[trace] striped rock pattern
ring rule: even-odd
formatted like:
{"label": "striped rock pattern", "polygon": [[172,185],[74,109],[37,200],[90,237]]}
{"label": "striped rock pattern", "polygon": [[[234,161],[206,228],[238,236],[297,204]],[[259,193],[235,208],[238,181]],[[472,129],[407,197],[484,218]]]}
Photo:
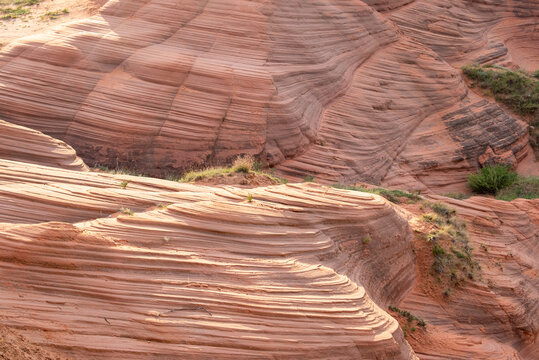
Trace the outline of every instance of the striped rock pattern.
{"label": "striped rock pattern", "polygon": [[27,162],[36,164],[75,170],[87,171],[88,169],[84,163],[77,155],[74,149],[62,141],[57,140],[38,131],[16,125],[0,120],[0,159]]}
{"label": "striped rock pattern", "polygon": [[[33,343],[74,358],[196,358],[244,359],[276,357],[285,359],[306,358],[377,358],[406,359],[415,358],[396,322],[371,300],[383,307],[401,300],[414,282],[413,261],[408,224],[389,203],[377,196],[326,188],[316,184],[286,185],[252,189],[253,202],[246,202],[247,190],[231,187],[214,189],[159,180],[133,180],[124,190],[118,186],[122,176],[71,171],[1,160],[0,201],[9,204],[15,194],[9,192],[16,179],[20,198],[31,200],[17,202],[21,216],[13,218],[14,208],[0,207],[0,276],[3,290],[0,294],[0,310],[3,324],[17,330]],[[134,215],[116,213],[111,216],[113,202],[120,206],[133,206]],[[92,218],[99,211],[104,217]],[[51,222],[41,222],[47,216]]]}
{"label": "striped rock pattern", "polygon": [[[61,26],[51,31],[11,43],[0,50],[0,116],[10,122],[36,129],[71,144],[88,164],[127,167],[154,175],[225,162],[242,153],[253,154],[291,180],[311,176],[326,182],[367,181],[437,192],[463,190],[466,174],[479,168],[478,158],[490,148],[497,154],[513,153],[516,163],[528,155],[526,124],[468,91],[455,66],[472,61],[537,66],[537,38],[523,37],[521,29],[533,29],[536,14],[533,1],[492,0],[470,3],[462,0],[436,1],[358,1],[328,0],[316,1],[178,0],[174,1],[110,0],[95,17]],[[477,133],[475,144],[470,144],[459,137],[462,132]],[[497,118],[491,127],[482,126],[489,113]],[[458,122],[464,112],[471,121]]]}
{"label": "striped rock pattern", "polygon": [[539,200],[528,200],[520,199],[510,202],[500,201],[483,197],[475,197],[465,200],[457,200],[441,197],[436,197],[456,209],[459,215],[466,221],[474,258],[481,266],[481,281],[467,282],[459,289],[455,289],[448,302],[440,303],[427,296],[419,283],[409,294],[399,306],[426,320],[429,325],[428,336],[420,342],[415,343],[414,348],[420,359],[495,359],[506,360],[535,359],[539,357],[539,344],[537,340],[539,329],[539,287],[537,254],[539,250]]}

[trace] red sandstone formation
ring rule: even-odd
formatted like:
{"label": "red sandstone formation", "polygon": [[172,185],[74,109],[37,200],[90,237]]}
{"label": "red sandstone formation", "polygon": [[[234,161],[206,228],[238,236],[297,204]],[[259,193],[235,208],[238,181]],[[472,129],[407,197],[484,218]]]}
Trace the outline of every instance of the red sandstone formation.
{"label": "red sandstone formation", "polygon": [[[374,298],[381,307],[400,301],[413,283],[413,256],[407,222],[398,215],[390,204],[376,196],[324,188],[318,185],[276,186],[249,190],[253,195],[253,202],[246,202],[247,190],[230,187],[219,189],[160,181],[133,180],[124,190],[118,185],[125,177],[40,167],[2,160],[1,197],[3,203],[14,201],[9,189],[16,173],[21,191],[19,196],[31,202],[17,201],[21,213],[13,220],[15,208],[1,207],[0,258],[3,287],[0,297],[0,310],[3,324],[19,330],[29,341],[76,358],[108,357],[118,354],[132,358],[177,356],[183,358],[263,358],[269,355],[282,358],[352,358],[356,357],[408,359],[414,357],[396,322],[370,300]],[[119,207],[131,207],[135,215],[117,214],[110,216],[112,201]],[[373,243],[367,249],[358,238],[370,237]],[[34,223],[48,217],[55,222]],[[45,195],[56,190],[54,199]],[[102,217],[90,220],[99,211]]]}
{"label": "red sandstone formation", "polygon": [[[130,358],[178,356],[185,358],[264,358],[270,355],[282,358],[414,358],[396,322],[381,309],[395,303],[428,321],[422,343],[410,340],[420,359],[448,358],[453,359],[534,359],[537,354],[537,260],[539,208],[536,200],[520,200],[509,203],[476,197],[462,201],[439,198],[452,204],[467,221],[475,256],[483,268],[481,280],[466,282],[447,302],[422,291],[421,280],[425,275],[414,270],[417,257],[409,224],[412,215],[375,195],[334,189],[312,184],[270,186],[263,188],[208,187],[133,176],[74,171],[0,159],[0,213],[1,275],[4,290],[0,294],[2,322],[42,349],[78,359],[121,354]],[[250,192],[253,202],[245,200]]]}
{"label": "red sandstone formation", "polygon": [[[528,143],[527,125],[519,116],[469,90],[457,67],[474,61],[535,70],[539,64],[536,1],[386,0],[257,1],[239,0],[110,0],[93,16],[6,44],[0,49],[0,295],[0,357],[12,360],[60,358],[193,359],[505,359],[534,360],[539,358],[538,201],[518,199],[509,203],[479,196],[460,201],[430,194],[430,199],[449,203],[466,222],[474,258],[482,268],[479,278],[468,279],[446,299],[428,277],[432,250],[418,234],[419,204],[392,204],[379,196],[309,184],[274,185],[251,188],[207,182],[205,186],[138,176],[89,171],[81,158],[91,165],[121,166],[155,175],[226,162],[241,153],[252,154],[292,181],[311,176],[324,183],[363,181],[439,194],[464,190],[467,176],[484,164],[500,160],[529,175],[539,171]],[[423,318],[428,327],[406,336],[386,310],[392,304]]]}
{"label": "red sandstone formation", "polygon": [[90,165],[122,166],[157,175],[179,170],[225,162],[241,153],[254,154],[292,180],[309,175],[326,182],[365,181],[432,191],[463,190],[465,176],[479,167],[479,158],[490,146],[496,154],[512,153],[515,164],[526,156],[526,124],[469,92],[455,66],[471,61],[519,64],[530,69],[539,65],[538,42],[533,31],[524,40],[521,34],[532,28],[537,16],[533,1],[490,1],[471,4],[463,1],[275,1],[151,1],[109,1],[94,17],[56,28],[46,33],[14,42],[0,50],[0,116],[8,121],[32,128],[71,144]]}
{"label": "red sandstone formation", "polygon": [[78,156],[73,148],[63,142],[46,135],[38,131],[19,126],[0,120],[0,159],[16,161],[22,161],[42,165],[75,170],[88,170],[86,166]]}
{"label": "red sandstone formation", "polygon": [[[535,359],[539,356],[539,346],[537,341],[539,312],[539,282],[537,278],[538,265],[537,256],[539,248],[539,201],[519,199],[511,202],[499,201],[482,197],[474,197],[467,200],[455,200],[442,197],[434,197],[457,209],[459,215],[466,221],[474,258],[481,265],[481,279],[477,281],[466,281],[464,285],[454,290],[449,300],[440,300],[432,297],[421,278],[399,306],[426,320],[429,325],[426,334],[419,340],[411,340],[414,349],[420,359]],[[424,273],[416,276],[429,276]]]}

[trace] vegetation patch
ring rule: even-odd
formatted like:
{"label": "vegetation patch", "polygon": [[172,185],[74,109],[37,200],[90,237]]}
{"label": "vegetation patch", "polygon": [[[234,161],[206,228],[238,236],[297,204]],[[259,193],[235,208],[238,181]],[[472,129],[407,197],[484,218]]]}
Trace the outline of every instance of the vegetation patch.
{"label": "vegetation patch", "polygon": [[510,201],[518,198],[531,199],[535,199],[539,198],[539,177],[531,176],[527,177],[518,176],[515,182],[509,186],[504,188],[497,192],[496,199],[501,200]]}
{"label": "vegetation patch", "polygon": [[389,306],[388,309],[394,314],[402,329],[405,337],[409,334],[414,333],[419,329],[425,330],[427,326],[426,322],[422,319],[412,314],[408,311],[399,309],[398,307],[393,306]]}
{"label": "vegetation patch", "polygon": [[473,174],[468,177],[468,184],[474,192],[482,194],[496,194],[498,191],[511,185],[517,180],[517,174],[510,170],[509,166],[499,165],[492,166],[484,166],[477,174]]}
{"label": "vegetation patch", "polygon": [[190,171],[185,174],[178,180],[182,182],[193,182],[210,179],[231,174],[255,174],[261,176],[266,177],[276,183],[287,183],[287,179],[281,179],[260,170],[261,168],[261,164],[255,161],[252,156],[239,156],[230,167],[210,167],[203,170],[195,171]]}
{"label": "vegetation patch", "polygon": [[414,203],[422,199],[419,194],[411,193],[400,190],[391,190],[383,188],[369,188],[358,186],[353,186],[333,185],[334,188],[365,192],[372,193],[379,195],[394,203],[399,204],[404,198],[408,202]]}
{"label": "vegetation patch", "polygon": [[455,199],[460,200],[466,199],[470,197],[470,195],[469,194],[459,193],[447,193],[442,196],[444,196]]}
{"label": "vegetation patch", "polygon": [[478,86],[489,91],[494,95],[495,99],[509,106],[516,112],[522,114],[534,114],[539,108],[539,82],[534,74],[529,74],[521,70],[514,71],[503,67],[486,65],[484,66],[474,64],[465,66],[462,69],[464,74],[473,81],[472,86]]}
{"label": "vegetation patch", "polygon": [[389,306],[388,309],[403,316],[407,319],[409,323],[411,323],[415,321],[417,325],[422,327],[426,327],[426,322],[420,318],[414,315],[407,311],[399,309],[398,307],[393,306]]}
{"label": "vegetation patch", "polygon": [[139,172],[125,168],[120,168],[112,169],[105,166],[97,166],[92,170],[99,172],[105,172],[110,174],[121,175],[137,176],[141,177],[146,175]]}
{"label": "vegetation patch", "polygon": [[134,213],[131,209],[127,208],[122,208],[118,211],[122,214],[132,216],[134,215]]}
{"label": "vegetation patch", "polygon": [[69,13],[68,9],[65,8],[61,10],[50,11],[45,13],[46,14],[41,15],[41,19],[44,20],[54,20],[60,16],[65,15]]}
{"label": "vegetation patch", "polygon": [[0,0],[0,18],[4,20],[14,19],[28,15],[31,11],[29,7],[39,4],[42,0]]}
{"label": "vegetation patch", "polygon": [[426,240],[432,247],[433,261],[431,267],[431,273],[437,281],[447,288],[443,292],[446,297],[451,294],[451,289],[459,286],[467,279],[473,280],[476,275],[476,271],[480,268],[478,263],[472,259],[472,249],[469,244],[465,223],[459,220],[455,210],[442,203],[438,203],[425,202],[424,206],[433,211],[422,215],[422,220],[432,225],[433,229],[426,235]]}
{"label": "vegetation patch", "polygon": [[505,166],[501,165],[483,167],[478,173],[469,176],[468,182],[473,191],[480,194],[490,194],[495,195],[497,199],[501,200],[510,201],[517,198],[532,199],[539,198],[539,177],[533,176],[526,177],[520,176]]}

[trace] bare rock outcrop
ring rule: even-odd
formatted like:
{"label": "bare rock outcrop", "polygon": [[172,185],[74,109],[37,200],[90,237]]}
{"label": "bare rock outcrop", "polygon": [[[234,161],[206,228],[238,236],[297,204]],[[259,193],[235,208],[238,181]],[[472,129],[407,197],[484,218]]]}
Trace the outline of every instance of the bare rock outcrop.
{"label": "bare rock outcrop", "polygon": [[[526,157],[526,124],[469,91],[455,66],[472,61],[535,66],[537,38],[523,38],[521,29],[532,29],[536,13],[533,2],[492,0],[471,3],[463,1],[279,1],[108,1],[96,16],[55,28],[49,32],[15,41],[0,50],[0,115],[8,121],[35,129],[71,144],[88,164],[127,167],[154,175],[226,162],[241,153],[256,155],[266,165],[275,166],[280,174],[296,180],[311,175],[324,182],[366,181],[438,192],[463,188],[465,175],[479,168],[479,158],[490,146],[496,154],[513,154],[516,163]],[[475,133],[474,140],[461,138],[462,133]]]}
{"label": "bare rock outcrop", "polygon": [[536,70],[539,66],[539,50],[537,46],[539,39],[536,29],[539,12],[536,1],[532,0],[520,0],[516,1],[498,0],[464,1],[458,0],[417,0],[407,6],[398,9],[387,15],[405,34],[417,40],[435,51],[451,64],[460,65],[473,62],[480,63],[493,63],[503,65],[518,65],[531,71]]}
{"label": "bare rock outcrop", "polygon": [[[406,359],[415,358],[397,323],[370,299],[383,306],[400,301],[415,281],[409,226],[388,202],[377,196],[326,188],[315,184],[272,186],[249,190],[253,196],[252,202],[246,202],[247,190],[230,187],[214,189],[159,180],[135,181],[124,189],[117,188],[122,176],[77,172],[4,161],[2,174],[19,172],[17,184],[22,191],[20,197],[31,199],[35,220],[38,212],[47,212],[55,222],[17,224],[9,219],[12,208],[0,208],[0,273],[4,289],[0,294],[0,310],[3,324],[17,330],[32,343],[74,358],[121,356],[132,358],[179,356],[183,358],[308,358],[374,358]],[[87,208],[101,209],[106,214],[110,202],[158,203],[167,197],[169,203],[140,210],[69,223],[82,215],[93,215]],[[72,206],[61,211],[46,196],[48,189],[60,189],[55,195],[55,202],[71,200]],[[5,175],[0,181],[2,202],[11,196],[4,190],[15,182]],[[36,187],[36,183],[46,183],[32,194],[24,185]],[[22,212],[31,210],[30,204],[19,200]]]}
{"label": "bare rock outcrop", "polygon": [[85,164],[77,155],[74,149],[62,141],[53,138],[35,130],[16,125],[0,120],[0,159],[25,162],[47,166],[58,167],[66,169],[86,171],[88,170]]}
{"label": "bare rock outcrop", "polygon": [[225,161],[240,153],[262,154],[271,165],[296,155],[315,139],[320,117],[326,105],[345,90],[354,70],[378,49],[398,39],[395,26],[362,2],[336,1],[306,2],[302,1],[167,1],[147,1],[109,1],[96,16],[36,37],[23,39],[4,48],[0,53],[1,114],[9,121],[36,129],[70,143],[89,164],[123,164],[155,172],[199,166]]}

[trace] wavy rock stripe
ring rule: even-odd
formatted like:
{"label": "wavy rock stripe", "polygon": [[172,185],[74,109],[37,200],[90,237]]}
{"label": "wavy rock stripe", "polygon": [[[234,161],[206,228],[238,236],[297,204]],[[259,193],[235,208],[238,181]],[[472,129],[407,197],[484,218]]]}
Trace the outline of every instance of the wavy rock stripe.
{"label": "wavy rock stripe", "polygon": [[[460,191],[464,185],[464,175],[479,168],[478,158],[491,148],[496,155],[512,153],[516,163],[525,157],[526,125],[467,91],[459,73],[444,61],[456,65],[471,61],[534,65],[536,38],[524,39],[522,28],[533,29],[536,11],[531,1],[492,1],[468,3],[463,1],[343,1],[252,1],[239,0],[109,1],[95,17],[56,28],[48,33],[14,42],[0,51],[0,115],[11,122],[37,129],[71,144],[89,164],[123,166],[155,175],[225,162],[242,153],[256,154],[269,165],[277,165],[281,173],[296,179],[310,175],[327,182],[367,181],[419,190]],[[460,135],[469,132],[477,134],[474,145]]]}
{"label": "wavy rock stripe", "polygon": [[461,289],[455,289],[447,302],[440,304],[425,296],[421,288],[417,287],[408,294],[400,306],[425,319],[429,325],[433,340],[418,343],[414,348],[421,359],[520,359],[531,360],[539,357],[539,347],[537,341],[539,310],[539,282],[537,275],[539,266],[536,255],[539,250],[539,201],[519,199],[511,202],[506,202],[476,196],[466,200],[456,200],[440,197],[436,197],[450,203],[466,221],[474,258],[481,264],[481,278],[473,282],[466,282]]}
{"label": "wavy rock stripe", "polygon": [[50,221],[74,222],[111,215],[123,208],[135,211],[141,211],[147,208],[178,202],[210,200],[215,198],[217,193],[224,198],[230,197],[238,199],[239,197],[219,188],[209,188],[143,177],[124,175],[114,175],[103,173],[81,173],[25,163],[5,160],[0,160],[0,197],[2,204],[0,208],[0,222],[21,223],[34,223]]}
{"label": "wavy rock stripe", "polygon": [[387,16],[407,35],[415,39],[434,50],[447,61],[453,64],[460,65],[471,62],[488,63],[496,63],[502,65],[518,65],[532,71],[539,67],[539,36],[536,31],[539,12],[536,1],[532,0],[509,1],[505,0],[468,2],[459,0],[417,0],[407,6],[397,9]]}
{"label": "wavy rock stripe", "polygon": [[302,151],[314,140],[323,108],[346,89],[354,69],[379,48],[397,39],[395,27],[364,3],[339,0],[310,1],[180,0],[167,2],[153,0],[149,1],[109,1],[95,17],[67,25],[45,34],[13,43],[0,51],[1,115],[11,122],[37,129],[71,144],[89,164],[122,164],[156,172],[205,165],[209,162],[222,162],[239,153],[263,154],[270,163],[277,163]]}
{"label": "wavy rock stripe", "polygon": [[304,154],[281,164],[277,167],[281,173],[291,178],[300,179],[308,174],[323,182],[332,183],[339,182],[347,184],[360,181],[424,191],[460,191],[465,187],[467,175],[479,167],[478,158],[491,146],[497,154],[510,153],[515,164],[527,155],[527,124],[508,115],[499,107],[481,99],[469,92],[456,70],[440,59],[438,55],[422,45],[410,40],[404,39],[376,53],[355,72],[352,84],[346,94],[331,104],[324,114],[316,143]]}
{"label": "wavy rock stripe", "polygon": [[0,159],[28,162],[41,165],[65,168],[66,169],[86,171],[88,170],[85,164],[77,155],[74,149],[70,146],[63,142],[46,135],[38,131],[16,125],[0,120]]}
{"label": "wavy rock stripe", "polygon": [[[372,302],[370,295],[383,306],[402,299],[413,283],[413,257],[408,226],[388,202],[377,196],[330,189],[315,184],[285,185],[246,190],[228,187],[214,196],[201,194],[198,201],[193,201],[190,185],[174,184],[180,191],[168,193],[180,199],[185,194],[185,201],[113,218],[100,218],[77,223],[53,222],[37,224],[0,224],[0,276],[4,289],[0,294],[0,310],[3,324],[17,329],[33,343],[75,358],[100,358],[120,355],[125,358],[209,358],[311,358],[415,358],[396,322]],[[111,181],[112,176],[84,172],[86,183]],[[152,195],[161,191],[142,187],[125,194],[137,198]],[[66,174],[66,170],[48,168],[50,173]],[[244,201],[248,190],[253,193],[253,202]],[[82,209],[88,200],[81,196],[77,202]],[[45,201],[35,195],[36,209]],[[363,241],[367,235],[371,239],[368,246]]]}

